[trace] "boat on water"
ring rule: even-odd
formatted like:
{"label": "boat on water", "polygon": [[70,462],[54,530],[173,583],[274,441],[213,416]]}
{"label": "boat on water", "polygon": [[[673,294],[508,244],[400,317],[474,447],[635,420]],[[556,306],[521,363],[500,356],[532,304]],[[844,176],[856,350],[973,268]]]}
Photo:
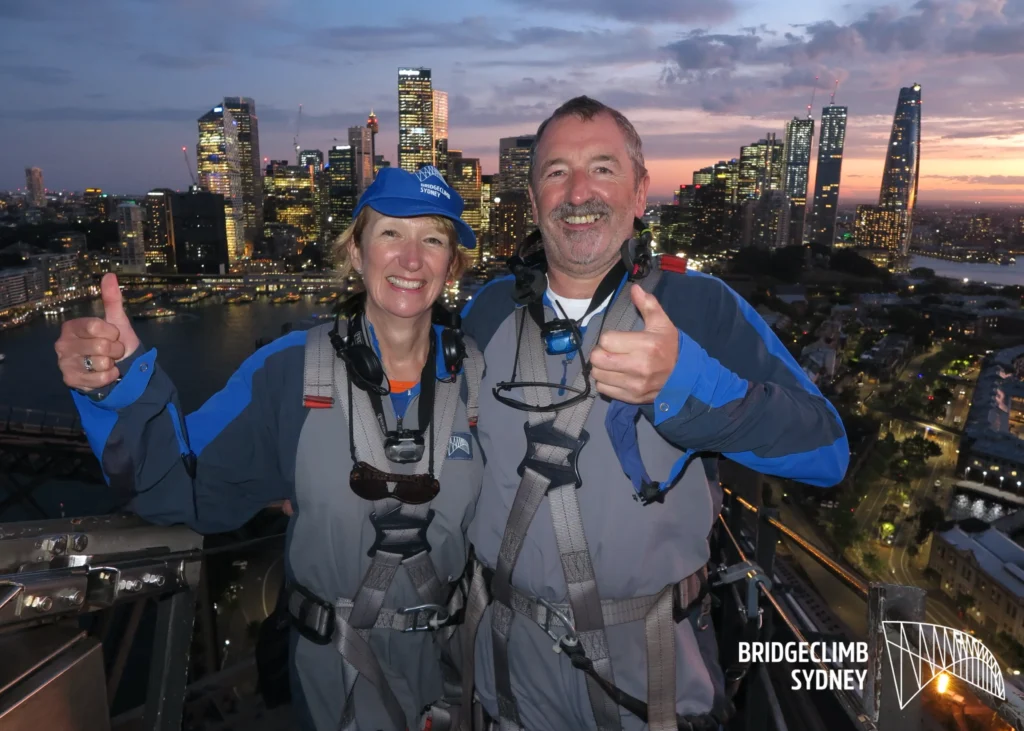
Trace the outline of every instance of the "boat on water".
{"label": "boat on water", "polygon": [[339,292],[333,291],[326,294],[319,296],[316,300],[316,304],[329,304],[335,302],[339,296]]}
{"label": "boat on water", "polygon": [[182,296],[172,297],[171,301],[176,304],[194,304],[199,302],[208,297],[210,293],[204,290],[199,290]]}
{"label": "boat on water", "polygon": [[154,299],[155,295],[152,291],[139,292],[125,292],[123,295],[124,304],[140,304]]}
{"label": "boat on water", "polygon": [[139,320],[154,319],[159,318],[172,317],[177,314],[174,310],[162,307],[156,307],[143,310],[134,314],[132,319]]}
{"label": "boat on water", "polygon": [[248,292],[232,292],[234,293],[229,293],[225,299],[226,304],[234,305],[241,304],[247,304],[254,301],[254,296]]}
{"label": "boat on water", "polygon": [[271,304],[281,304],[298,302],[301,298],[299,294],[292,292],[290,292],[283,295],[274,296],[271,300]]}

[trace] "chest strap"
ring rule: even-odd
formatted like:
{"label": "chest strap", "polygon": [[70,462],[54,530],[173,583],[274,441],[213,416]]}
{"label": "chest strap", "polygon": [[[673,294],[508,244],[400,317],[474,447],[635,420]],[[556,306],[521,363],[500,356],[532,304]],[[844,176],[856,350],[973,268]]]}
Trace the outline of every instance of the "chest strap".
{"label": "chest strap", "polygon": [[[299,605],[293,617],[320,630],[328,629],[327,615],[332,617],[329,637],[344,660],[347,669],[344,711],[338,727],[342,731],[355,731],[353,692],[357,677],[361,675],[376,688],[396,731],[416,726],[404,714],[368,641],[372,629],[424,629],[440,623],[436,607],[445,608],[448,597],[430,555],[427,531],[434,515],[429,504],[407,505],[391,498],[375,501],[370,518],[377,535],[369,554],[373,558],[354,597],[327,605],[320,600],[318,610],[308,596],[296,598]],[[357,457],[382,470],[394,471],[385,455],[377,420],[366,392],[350,388],[344,364],[336,355],[328,336],[330,324],[313,328],[307,336],[304,373],[304,404],[311,408],[341,407],[352,424]],[[436,472],[442,471],[460,397],[458,379],[454,384],[440,381],[436,384],[433,420],[434,437],[433,448]],[[414,608],[387,610],[382,605],[398,570],[405,569],[422,603]],[[425,452],[419,463],[408,468],[415,472],[426,472],[430,455]],[[438,627],[445,641],[450,638],[454,622]]]}
{"label": "chest strap", "polygon": [[[593,674],[588,673],[587,690],[599,731],[621,731],[618,705],[608,696],[596,678],[614,686],[614,682],[602,608],[576,493],[579,483],[578,458],[589,436],[583,429],[598,394],[594,388],[590,397],[571,407],[555,412],[529,412],[525,427],[528,441],[527,453],[519,469],[522,480],[516,493],[500,547],[493,581],[492,638],[499,713],[502,728],[523,728],[512,686],[508,658],[508,641],[513,614],[512,573],[531,523],[542,500],[547,497],[573,615],[576,635],[592,664]],[[522,307],[517,314],[522,332],[522,382],[542,383],[549,381],[541,327]],[[605,313],[604,331],[631,331],[640,316],[624,287]],[[550,389],[528,385],[523,388],[526,401],[542,406],[552,405]],[[657,267],[641,283],[645,291],[652,292],[661,276]],[[582,393],[588,375],[582,369],[572,386]],[[584,353],[589,357],[593,342]]]}

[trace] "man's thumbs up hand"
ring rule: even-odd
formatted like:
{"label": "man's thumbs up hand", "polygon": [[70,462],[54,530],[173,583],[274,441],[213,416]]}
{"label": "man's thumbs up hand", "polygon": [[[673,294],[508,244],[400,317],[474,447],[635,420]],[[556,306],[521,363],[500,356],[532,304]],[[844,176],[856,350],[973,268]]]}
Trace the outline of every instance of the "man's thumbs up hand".
{"label": "man's thumbs up hand", "polygon": [[140,342],[125,311],[123,301],[116,274],[108,273],[101,279],[101,294],[104,311],[104,321],[118,329],[118,339],[125,349],[122,358],[130,356],[138,347]]}
{"label": "man's thumbs up hand", "polygon": [[634,284],[630,293],[633,302],[644,320],[644,330],[625,332],[615,331],[603,333],[591,354],[590,360],[597,390],[608,397],[631,404],[648,404],[653,402],[671,375],[678,357],[678,331],[654,295],[645,292],[640,285]]}
{"label": "man's thumbs up hand", "polygon": [[113,383],[120,375],[116,363],[132,354],[139,347],[140,342],[124,309],[122,297],[115,274],[106,274],[101,281],[101,293],[105,317],[86,317],[73,319],[63,323],[60,337],[54,345],[65,384],[72,388],[90,391]]}

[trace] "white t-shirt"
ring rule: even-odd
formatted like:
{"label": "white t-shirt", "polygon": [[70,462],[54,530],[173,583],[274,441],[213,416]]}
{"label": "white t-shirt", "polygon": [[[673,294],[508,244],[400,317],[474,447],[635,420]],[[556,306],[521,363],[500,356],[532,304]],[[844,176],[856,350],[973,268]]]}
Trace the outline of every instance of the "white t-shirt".
{"label": "white t-shirt", "polygon": [[578,321],[581,327],[586,327],[593,316],[607,307],[612,297],[612,293],[592,312],[580,321],[590,304],[592,299],[572,299],[555,294],[549,286],[547,290],[547,298],[553,305],[557,304],[554,309],[558,317],[564,317]]}

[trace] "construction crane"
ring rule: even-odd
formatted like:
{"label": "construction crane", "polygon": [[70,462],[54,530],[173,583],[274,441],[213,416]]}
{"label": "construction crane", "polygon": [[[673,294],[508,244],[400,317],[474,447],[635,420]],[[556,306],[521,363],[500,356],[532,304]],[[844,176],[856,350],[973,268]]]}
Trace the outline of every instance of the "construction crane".
{"label": "construction crane", "polygon": [[808,111],[807,116],[808,120],[813,118],[813,114],[812,110],[816,93],[819,76],[816,75],[810,103],[807,108]]}
{"label": "construction crane", "polygon": [[831,95],[830,101],[830,105],[834,105],[834,102],[840,80],[836,78],[833,91]]}
{"label": "construction crane", "polygon": [[302,104],[300,104],[298,114],[296,126],[296,132],[293,141],[296,157],[296,166],[301,165],[300,154],[299,136],[301,131],[302,108]]}
{"label": "construction crane", "polygon": [[187,147],[183,145],[182,151],[186,166],[187,170],[192,181],[193,186],[197,186],[197,182],[190,163],[187,153]]}

